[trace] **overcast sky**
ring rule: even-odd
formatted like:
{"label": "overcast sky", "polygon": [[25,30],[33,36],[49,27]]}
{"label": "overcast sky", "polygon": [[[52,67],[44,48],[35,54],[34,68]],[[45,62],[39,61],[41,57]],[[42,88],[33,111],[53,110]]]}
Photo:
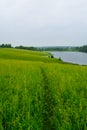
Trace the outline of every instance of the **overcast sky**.
{"label": "overcast sky", "polygon": [[82,45],[87,44],[87,0],[0,0],[0,43],[10,43],[14,46],[20,45],[29,46],[59,46],[57,45],[64,46],[71,45],[78,46]]}

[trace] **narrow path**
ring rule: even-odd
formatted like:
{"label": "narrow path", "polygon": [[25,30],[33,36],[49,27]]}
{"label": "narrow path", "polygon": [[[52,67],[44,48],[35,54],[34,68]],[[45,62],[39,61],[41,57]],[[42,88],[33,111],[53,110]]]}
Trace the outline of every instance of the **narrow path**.
{"label": "narrow path", "polygon": [[44,110],[43,115],[43,130],[55,130],[55,125],[54,116],[54,112],[53,107],[54,109],[53,102],[51,94],[51,91],[49,85],[49,81],[45,72],[45,68],[43,67],[41,67],[41,73],[43,77],[43,81],[44,93],[44,108],[43,112]]}

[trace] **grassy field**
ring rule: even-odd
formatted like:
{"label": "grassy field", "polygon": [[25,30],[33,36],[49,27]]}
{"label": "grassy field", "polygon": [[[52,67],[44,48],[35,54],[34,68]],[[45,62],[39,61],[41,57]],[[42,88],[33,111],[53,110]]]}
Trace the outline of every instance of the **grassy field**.
{"label": "grassy field", "polygon": [[37,52],[21,50],[11,49],[0,49],[0,130],[87,130],[87,68],[86,66],[82,66],[67,64],[62,64],[58,59],[54,59],[48,58],[48,53]]}

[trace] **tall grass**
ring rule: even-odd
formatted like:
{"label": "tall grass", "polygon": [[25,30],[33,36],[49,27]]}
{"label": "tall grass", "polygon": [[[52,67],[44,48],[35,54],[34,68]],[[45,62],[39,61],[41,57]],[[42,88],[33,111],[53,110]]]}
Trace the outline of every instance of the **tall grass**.
{"label": "tall grass", "polygon": [[1,120],[1,128],[5,129],[6,130],[16,130],[14,129],[20,130],[24,130],[24,129],[28,130],[32,129],[33,130],[37,129],[40,130],[42,129],[42,120],[43,102],[43,93],[42,80],[40,71],[39,67],[39,63],[35,63],[21,62],[15,61],[10,63],[10,62],[5,63],[5,60],[0,66],[0,90],[1,94],[0,98],[1,110],[0,108]]}
{"label": "tall grass", "polygon": [[63,65],[53,64],[49,66],[46,65],[45,70],[49,79],[49,84],[52,96],[54,103],[53,101],[54,107],[54,117],[56,128],[56,130],[78,130],[86,130],[87,128],[87,93],[87,76],[86,78],[87,72],[87,67],[76,66],[70,65]]}
{"label": "tall grass", "polygon": [[[0,130],[86,130],[87,128],[87,67],[85,66],[72,65],[68,64],[56,63],[59,61],[55,59],[46,58],[43,56],[44,54],[40,56],[40,52],[32,52],[24,51],[25,54],[22,54],[23,52],[19,50],[11,49],[13,50],[6,49],[2,49],[0,53]],[[33,56],[33,62],[30,58],[32,54]],[[8,54],[7,57],[3,54]],[[28,57],[29,58],[27,61],[26,57]],[[10,57],[10,53],[12,53],[11,55]],[[19,53],[19,55],[17,54],[15,53]],[[21,60],[18,59],[20,58]]]}

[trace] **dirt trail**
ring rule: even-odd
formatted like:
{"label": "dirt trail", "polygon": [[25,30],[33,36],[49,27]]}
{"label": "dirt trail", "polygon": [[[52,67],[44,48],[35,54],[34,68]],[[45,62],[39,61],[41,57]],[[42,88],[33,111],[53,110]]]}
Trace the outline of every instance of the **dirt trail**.
{"label": "dirt trail", "polygon": [[49,85],[50,87],[49,82],[49,81],[45,71],[45,68],[43,67],[41,67],[41,72],[43,79],[44,94],[44,108],[43,112],[44,110],[43,115],[43,130],[55,130],[54,116],[54,112],[53,107],[54,109],[53,101],[50,88]]}

